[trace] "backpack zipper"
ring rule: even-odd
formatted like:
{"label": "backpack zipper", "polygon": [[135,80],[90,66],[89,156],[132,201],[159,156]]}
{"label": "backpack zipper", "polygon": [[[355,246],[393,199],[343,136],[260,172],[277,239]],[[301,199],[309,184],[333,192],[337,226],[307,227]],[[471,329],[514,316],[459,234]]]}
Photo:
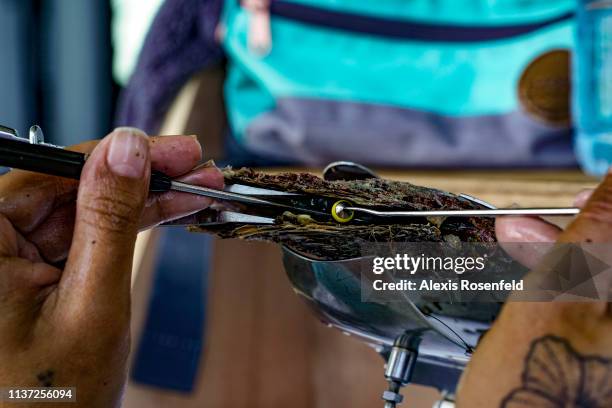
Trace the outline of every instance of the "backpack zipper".
{"label": "backpack zipper", "polygon": [[457,43],[462,42],[480,42],[504,39],[527,34],[558,23],[574,18],[574,12],[568,12],[556,17],[535,23],[498,26],[475,26],[425,23],[415,20],[400,20],[348,12],[340,12],[283,0],[242,0],[242,5],[252,13],[248,35],[250,48],[259,55],[267,54],[272,47],[272,39],[270,25],[271,15],[307,24],[346,31],[397,39],[420,41]]}

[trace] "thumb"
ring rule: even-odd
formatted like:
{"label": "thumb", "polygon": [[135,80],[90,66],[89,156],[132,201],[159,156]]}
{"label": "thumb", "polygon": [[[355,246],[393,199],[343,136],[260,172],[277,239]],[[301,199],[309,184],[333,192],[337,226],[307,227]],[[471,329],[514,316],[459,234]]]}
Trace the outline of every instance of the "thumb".
{"label": "thumb", "polygon": [[78,191],[74,232],[71,246],[59,290],[60,296],[58,300],[81,317],[104,321],[109,312],[118,317],[115,313],[126,314],[129,309],[130,276],[134,246],[140,219],[148,192],[150,168],[149,145],[144,132],[131,128],[118,128],[106,137],[93,151],[83,168]]}
{"label": "thumb", "polygon": [[608,243],[612,242],[612,168],[596,189],[591,193],[578,216],[566,229],[559,238],[559,242],[571,242],[578,243],[583,242],[604,243]]}

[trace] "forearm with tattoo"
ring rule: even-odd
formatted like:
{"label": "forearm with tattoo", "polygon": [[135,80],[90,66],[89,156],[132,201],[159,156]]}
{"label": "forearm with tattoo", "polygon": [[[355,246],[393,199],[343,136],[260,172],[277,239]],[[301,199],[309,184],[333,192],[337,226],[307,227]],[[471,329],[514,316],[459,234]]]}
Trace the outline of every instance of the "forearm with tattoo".
{"label": "forearm with tattoo", "polygon": [[521,380],[521,386],[511,391],[501,402],[501,408],[612,408],[612,359],[598,355],[581,354],[575,350],[567,339],[551,335],[534,339],[524,361],[524,367]]}

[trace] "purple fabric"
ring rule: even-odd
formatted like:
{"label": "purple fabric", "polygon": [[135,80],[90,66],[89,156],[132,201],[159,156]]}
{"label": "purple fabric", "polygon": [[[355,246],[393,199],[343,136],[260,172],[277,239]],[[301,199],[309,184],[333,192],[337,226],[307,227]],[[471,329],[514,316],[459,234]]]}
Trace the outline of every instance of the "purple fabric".
{"label": "purple fabric", "polygon": [[222,4],[222,0],[166,0],[156,16],[143,45],[136,68],[126,88],[122,92],[117,113],[117,125],[138,127],[150,133],[154,133],[158,131],[165,113],[177,92],[192,75],[200,70],[219,62],[223,59],[223,52],[220,45],[215,41],[214,34],[219,18]]}

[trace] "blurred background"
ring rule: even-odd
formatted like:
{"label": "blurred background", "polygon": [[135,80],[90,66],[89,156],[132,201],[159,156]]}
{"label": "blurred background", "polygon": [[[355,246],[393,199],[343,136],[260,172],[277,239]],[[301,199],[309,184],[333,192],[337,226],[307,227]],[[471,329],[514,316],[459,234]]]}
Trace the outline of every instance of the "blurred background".
{"label": "blurred background", "polygon": [[67,0],[22,1],[2,0],[0,4],[1,33],[0,44],[3,54],[0,70],[0,90],[4,96],[0,100],[1,122],[26,134],[30,124],[41,124],[48,140],[61,145],[69,145],[84,140],[101,137],[112,129],[119,91],[127,82],[134,68],[143,41],[150,24],[162,1],[158,0],[95,0],[86,2]]}
{"label": "blurred background", "polygon": [[[331,160],[352,160],[389,171],[382,175],[483,198],[497,205],[568,206],[575,192],[594,183],[579,168],[602,175],[611,162],[612,96],[612,2],[567,0],[53,0],[0,0],[0,124],[16,128],[24,136],[31,124],[40,124],[48,141],[63,146],[101,137],[120,124],[139,127],[151,134],[197,134],[207,155],[221,165],[320,169]],[[271,245],[219,241],[173,229],[158,229],[140,237],[134,271],[134,337],[130,379],[124,407],[381,407],[380,394],[384,388],[383,361],[372,349],[320,324],[293,292],[281,266],[279,249]],[[405,394],[412,407],[429,407],[441,396],[437,390],[412,385]]]}
{"label": "blurred background", "polygon": [[[572,137],[571,86],[572,81],[570,52],[575,48],[576,1],[470,1],[388,0],[376,5],[367,1],[313,0],[283,1],[253,0],[244,1],[124,0],[78,2],[69,0],[1,1],[3,63],[0,73],[2,123],[24,132],[31,123],[41,124],[49,140],[62,146],[103,135],[115,125],[133,125],[156,134],[172,103],[186,83],[200,74],[198,112],[215,131],[205,137],[216,158],[230,158],[233,164],[321,166],[332,160],[349,159],[376,166],[411,168],[566,168],[577,166]],[[608,100],[603,93],[601,111],[607,112]],[[580,152],[588,158],[588,142]],[[579,118],[590,116],[585,108]],[[377,141],[377,150],[367,149]]]}

